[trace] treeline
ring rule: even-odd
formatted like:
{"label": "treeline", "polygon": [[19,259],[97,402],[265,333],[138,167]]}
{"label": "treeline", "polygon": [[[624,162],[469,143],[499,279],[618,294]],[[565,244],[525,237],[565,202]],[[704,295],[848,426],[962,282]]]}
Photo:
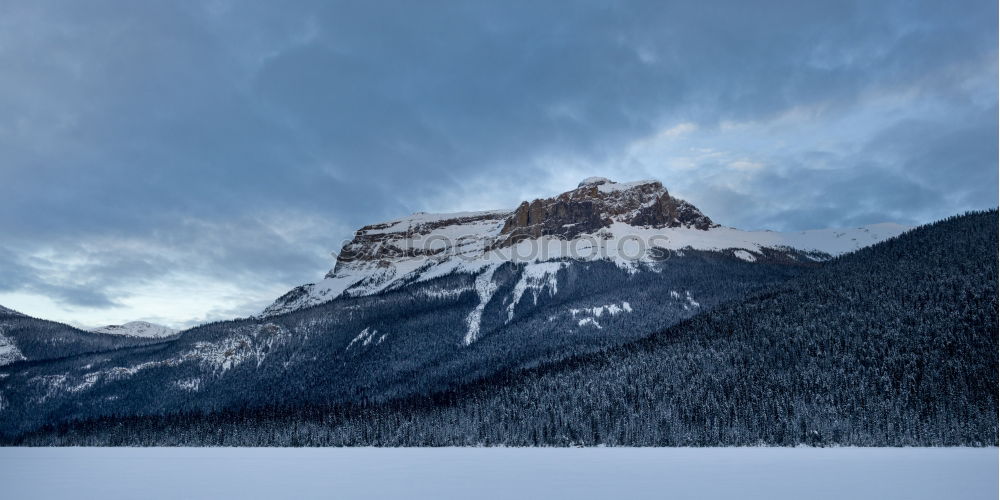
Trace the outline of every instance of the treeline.
{"label": "treeline", "polygon": [[381,404],[267,406],[211,413],[194,412],[154,417],[109,417],[53,426],[9,442],[24,445],[431,446],[524,445],[733,446],[738,445],[997,446],[998,328],[997,211],[959,215],[841,258],[812,273],[772,287],[748,299],[723,305],[640,341],[522,371],[504,370],[479,382]]}

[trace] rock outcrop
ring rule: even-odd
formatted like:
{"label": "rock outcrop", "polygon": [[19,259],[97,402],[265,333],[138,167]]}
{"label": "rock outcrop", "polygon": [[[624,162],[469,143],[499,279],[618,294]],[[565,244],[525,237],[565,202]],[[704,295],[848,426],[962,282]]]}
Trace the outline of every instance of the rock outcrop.
{"label": "rock outcrop", "polygon": [[716,224],[692,205],[682,200],[671,197],[659,181],[644,181],[625,183],[615,183],[605,178],[587,178],[575,189],[552,198],[523,202],[507,220],[501,232],[502,237],[498,246],[508,246],[523,240],[545,236],[555,236],[569,240],[581,234],[593,233],[616,222],[621,222],[633,226],[660,228],[671,227],[686,227],[707,230]]}
{"label": "rock outcrop", "polygon": [[[497,225],[509,216],[510,210],[462,213],[448,216],[440,216],[432,214],[418,213],[404,219],[365,226],[358,230],[352,240],[343,247],[337,258],[338,264],[359,261],[385,261],[401,258],[428,257],[440,254],[448,249],[447,245],[429,247],[399,244],[402,241],[421,241],[450,228],[468,228],[464,234],[455,234],[455,238],[473,235],[481,231],[482,226]],[[330,278],[337,272],[335,268],[325,277]]]}

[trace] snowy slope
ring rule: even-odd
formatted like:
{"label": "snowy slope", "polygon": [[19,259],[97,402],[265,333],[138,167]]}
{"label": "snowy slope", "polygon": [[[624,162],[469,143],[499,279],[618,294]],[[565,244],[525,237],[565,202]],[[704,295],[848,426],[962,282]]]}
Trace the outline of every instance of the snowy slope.
{"label": "snowy slope", "polygon": [[93,332],[98,333],[147,338],[159,338],[168,337],[176,334],[179,331],[168,327],[143,321],[133,321],[120,325],[110,325],[89,330]]}
{"label": "snowy slope", "polygon": [[[899,235],[911,228],[903,225],[886,223],[847,229],[826,229],[794,232],[748,231],[712,224],[703,229],[690,224],[664,227],[629,224],[635,216],[669,196],[657,181],[615,183],[604,178],[587,178],[576,189],[551,199],[555,203],[569,203],[591,195],[584,203],[603,204],[594,210],[604,225],[569,238],[556,234],[512,240],[504,233],[516,216],[514,209],[446,214],[420,214],[362,228],[342,252],[336,267],[320,282],[297,287],[263,311],[262,316],[276,315],[328,301],[341,296],[364,296],[453,273],[486,273],[506,262],[528,263],[530,268],[545,262],[609,260],[623,268],[635,270],[663,255],[653,249],[681,252],[687,249],[726,252],[747,262],[755,262],[764,249],[805,252],[812,260],[822,260],[856,250]],[[534,270],[533,279],[539,283],[545,282],[547,267]],[[685,209],[700,215],[696,208],[681,200],[675,200]]]}

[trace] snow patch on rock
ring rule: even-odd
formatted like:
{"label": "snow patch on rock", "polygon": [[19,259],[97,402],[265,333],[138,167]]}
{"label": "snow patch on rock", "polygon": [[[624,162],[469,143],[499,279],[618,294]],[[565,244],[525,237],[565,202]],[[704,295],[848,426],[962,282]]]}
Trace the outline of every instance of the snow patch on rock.
{"label": "snow patch on rock", "polygon": [[534,302],[537,306],[538,294],[547,288],[549,295],[555,295],[557,291],[557,279],[558,271],[567,265],[563,262],[546,262],[542,263],[532,263],[525,265],[519,280],[513,290],[510,303],[507,309],[508,314],[507,323],[513,320],[515,308],[526,291],[531,290]]}
{"label": "snow patch on rock", "polygon": [[755,255],[745,250],[734,250],[734,256],[742,260],[749,262],[755,262],[757,259]]}
{"label": "snow patch on rock", "polygon": [[690,291],[685,291],[685,299],[687,303],[684,306],[685,310],[688,310],[692,308],[700,308],[700,303],[694,300],[692,296]]}
{"label": "snow patch on rock", "polygon": [[497,289],[497,284],[492,280],[497,266],[492,266],[476,277],[475,289],[480,299],[479,303],[468,316],[466,320],[468,328],[463,340],[463,345],[469,345],[477,340],[480,330],[483,311]]}
{"label": "snow patch on rock", "polygon": [[[361,342],[363,346],[367,346],[373,341],[374,337],[378,332],[376,329],[370,329],[366,327],[350,342],[345,350],[350,350],[352,346],[356,343]],[[382,335],[376,344],[380,344],[385,335]]]}
{"label": "snow patch on rock", "polygon": [[605,314],[612,316],[622,313],[631,313],[633,310],[628,301],[620,303],[622,305],[615,304],[611,304],[590,308],[574,309],[570,309],[570,313],[574,318],[579,314],[586,314],[598,318]]}
{"label": "snow patch on rock", "polygon": [[180,389],[185,391],[192,392],[198,392],[201,387],[202,381],[200,377],[192,377],[175,381],[174,385]]}
{"label": "snow patch on rock", "polygon": [[583,179],[578,185],[578,188],[591,185],[596,185],[609,184],[614,182],[607,178],[594,176]]}

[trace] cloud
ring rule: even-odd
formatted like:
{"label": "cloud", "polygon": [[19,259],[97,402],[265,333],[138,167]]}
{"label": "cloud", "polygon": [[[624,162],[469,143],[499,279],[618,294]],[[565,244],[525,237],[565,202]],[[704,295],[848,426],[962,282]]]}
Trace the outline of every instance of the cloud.
{"label": "cloud", "polygon": [[198,279],[213,285],[199,306],[189,304],[172,310],[177,322],[252,312],[269,292],[318,278],[331,265],[328,255],[360,225],[413,212],[505,207],[570,188],[582,177],[657,178],[719,220],[737,226],[794,229],[890,220],[920,223],[967,209],[996,206],[997,6],[989,2],[684,2],[335,2],[306,0],[282,5],[271,2],[141,3],[119,1],[6,3],[0,9],[0,181],[0,292],[7,301],[38,293],[56,300],[35,314],[165,316],[143,297],[187,294]]}

